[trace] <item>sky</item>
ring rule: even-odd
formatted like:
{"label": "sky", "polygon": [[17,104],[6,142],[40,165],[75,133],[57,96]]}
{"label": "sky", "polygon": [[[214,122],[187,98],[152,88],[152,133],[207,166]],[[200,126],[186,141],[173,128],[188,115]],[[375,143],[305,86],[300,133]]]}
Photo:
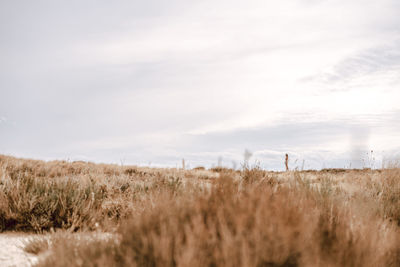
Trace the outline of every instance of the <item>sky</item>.
{"label": "sky", "polygon": [[252,153],[251,164],[257,164],[266,169],[283,170],[285,153],[289,153],[290,167],[302,169],[379,167],[400,160],[400,1],[396,0],[228,0],[185,1],[181,0],[114,1],[0,0],[0,154],[48,160],[73,160],[166,167],[180,167],[183,158],[187,167],[220,165],[239,168],[243,162],[245,149]]}

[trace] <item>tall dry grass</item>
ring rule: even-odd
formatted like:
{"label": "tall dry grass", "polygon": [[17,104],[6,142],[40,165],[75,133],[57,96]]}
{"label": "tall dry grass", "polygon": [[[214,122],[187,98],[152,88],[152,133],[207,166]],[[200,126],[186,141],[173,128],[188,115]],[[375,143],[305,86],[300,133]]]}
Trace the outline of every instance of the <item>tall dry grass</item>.
{"label": "tall dry grass", "polygon": [[5,156],[0,156],[0,231],[13,230],[41,232],[59,228],[72,231],[83,230],[106,229],[118,225],[121,219],[128,217],[134,209],[140,209],[143,200],[165,188],[169,190],[178,190],[184,180],[193,180],[196,176],[188,172],[175,170],[169,170],[129,167],[123,167],[115,165],[97,165],[92,163],[78,162],[71,163],[62,161],[47,162],[32,160],[23,160]]}
{"label": "tall dry grass", "polygon": [[[87,239],[71,234],[55,234],[52,241],[46,243],[51,253],[39,262],[38,266],[260,266],[400,266],[400,169],[299,171],[276,173],[245,165],[243,170],[237,171],[222,168],[209,171],[203,169],[189,170],[155,169],[84,163],[50,162],[23,160],[2,156],[0,162],[0,229],[44,231],[53,228],[67,229],[71,231],[117,229],[109,239]],[[44,242],[39,240],[29,245],[30,251],[40,252]]]}
{"label": "tall dry grass", "polygon": [[[119,229],[115,239],[78,243],[72,238],[60,243],[54,249],[55,253],[41,262],[38,266],[400,266],[400,234],[397,224],[385,219],[385,215],[372,212],[363,214],[356,211],[360,201],[356,195],[349,197],[346,192],[337,188],[337,182],[330,176],[324,176],[315,184],[300,173],[292,173],[289,182],[257,168],[243,170],[239,179],[230,172],[224,172],[213,184],[209,191],[203,191],[192,187],[177,194],[167,190],[151,197],[142,210],[136,212]],[[387,176],[382,176],[381,183],[386,184],[389,180]],[[383,199],[381,205],[392,205]]]}

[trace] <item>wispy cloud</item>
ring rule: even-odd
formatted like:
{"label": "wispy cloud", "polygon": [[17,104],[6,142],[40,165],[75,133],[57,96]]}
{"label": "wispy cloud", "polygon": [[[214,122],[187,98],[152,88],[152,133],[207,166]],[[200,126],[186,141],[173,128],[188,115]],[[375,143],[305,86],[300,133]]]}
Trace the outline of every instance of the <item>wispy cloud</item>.
{"label": "wispy cloud", "polygon": [[[373,75],[380,75],[380,79],[382,83],[387,82],[398,83],[400,75],[400,39],[388,45],[381,46],[368,49],[357,54],[346,58],[332,67],[329,71],[320,73],[313,76],[304,78],[303,81],[308,82],[318,82],[324,84],[332,84],[336,85],[337,83],[344,84],[348,83],[358,78],[364,78]],[[351,88],[344,88],[348,90]]]}

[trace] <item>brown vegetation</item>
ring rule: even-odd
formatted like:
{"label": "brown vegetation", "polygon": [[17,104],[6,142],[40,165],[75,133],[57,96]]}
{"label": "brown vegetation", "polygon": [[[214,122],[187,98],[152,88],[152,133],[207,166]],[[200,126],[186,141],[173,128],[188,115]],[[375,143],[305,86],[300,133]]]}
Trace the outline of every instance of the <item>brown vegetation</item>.
{"label": "brown vegetation", "polygon": [[142,200],[167,188],[174,188],[179,186],[186,179],[194,180],[197,176],[189,171],[170,170],[130,167],[123,167],[115,165],[108,165],[79,162],[70,163],[63,161],[46,162],[34,160],[22,160],[5,156],[0,156],[0,231],[13,230],[32,231],[39,232],[59,228],[71,231],[84,230],[93,230],[99,228],[105,229],[118,225],[121,219],[128,217],[133,210],[140,208]]}
{"label": "brown vegetation", "polygon": [[[400,266],[400,169],[368,170],[358,171],[348,170],[315,172],[299,171],[280,173],[267,172],[259,168],[245,168],[240,172],[222,168],[216,172],[204,170],[193,170],[155,169],[79,163],[27,161],[6,157],[0,157],[0,197],[8,202],[0,201],[0,220],[3,229],[45,230],[52,227],[72,230],[95,229],[109,230],[117,227],[111,239],[80,239],[71,234],[55,234],[52,242],[47,243],[52,253],[40,261],[38,266],[271,266]],[[30,244],[29,250],[38,252],[44,241],[37,240]]]}

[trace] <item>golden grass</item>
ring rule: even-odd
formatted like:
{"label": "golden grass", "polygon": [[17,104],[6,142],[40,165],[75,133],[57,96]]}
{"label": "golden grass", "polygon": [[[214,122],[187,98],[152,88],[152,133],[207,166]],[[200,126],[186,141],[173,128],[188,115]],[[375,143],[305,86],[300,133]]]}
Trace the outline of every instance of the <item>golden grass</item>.
{"label": "golden grass", "polygon": [[[192,170],[156,169],[82,163],[50,162],[23,160],[2,156],[0,160],[0,226],[2,230],[13,229],[41,231],[57,227],[68,231],[95,230],[109,231],[116,228],[111,238],[103,239],[80,239],[71,234],[55,235],[49,247],[51,254],[40,261],[37,266],[274,266],[400,266],[400,169],[368,170],[334,170],[275,173],[247,167],[240,171],[221,169],[209,171],[202,169]],[[29,250],[40,251],[41,240],[31,242]]]}
{"label": "golden grass", "polygon": [[179,190],[180,186],[188,181],[196,180],[199,185],[205,174],[171,169],[157,169],[130,167],[79,162],[71,163],[60,161],[47,162],[32,160],[22,160],[5,156],[0,156],[0,231],[13,230],[32,231],[39,232],[59,228],[73,231],[112,227],[131,214],[132,210],[140,209],[142,200],[165,189],[172,190]]}

